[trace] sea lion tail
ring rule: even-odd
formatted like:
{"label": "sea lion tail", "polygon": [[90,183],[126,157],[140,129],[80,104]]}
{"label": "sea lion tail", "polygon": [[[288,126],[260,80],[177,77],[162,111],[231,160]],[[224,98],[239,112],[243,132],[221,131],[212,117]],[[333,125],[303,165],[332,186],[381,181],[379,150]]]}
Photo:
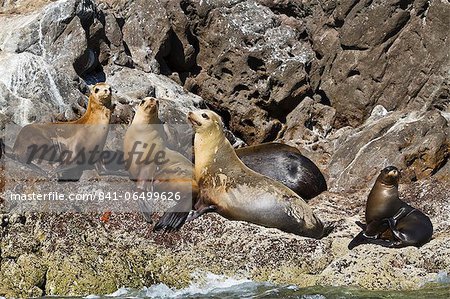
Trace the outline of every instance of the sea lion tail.
{"label": "sea lion tail", "polygon": [[153,229],[153,231],[157,231],[162,230],[170,232],[171,231],[179,230],[184,224],[189,214],[189,212],[165,212],[155,225]]}

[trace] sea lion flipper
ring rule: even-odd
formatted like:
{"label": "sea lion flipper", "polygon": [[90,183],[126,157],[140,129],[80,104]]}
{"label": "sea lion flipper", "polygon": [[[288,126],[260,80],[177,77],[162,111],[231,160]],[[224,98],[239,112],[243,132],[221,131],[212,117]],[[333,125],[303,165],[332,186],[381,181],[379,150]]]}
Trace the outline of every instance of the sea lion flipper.
{"label": "sea lion flipper", "polygon": [[153,231],[160,231],[158,230],[170,231],[179,230],[184,224],[189,214],[189,212],[167,212],[163,214],[163,215],[154,226]]}
{"label": "sea lion flipper", "polygon": [[209,212],[213,212],[217,210],[217,207],[214,205],[210,205],[194,211],[192,211],[186,220],[186,222],[192,221],[193,220],[199,217],[204,214]]}
{"label": "sea lion flipper", "polygon": [[367,225],[363,223],[360,221],[355,221],[355,225],[356,223],[361,229],[365,230],[367,226]]}
{"label": "sea lion flipper", "polygon": [[149,201],[139,200],[138,202],[138,206],[144,218],[147,223],[152,224],[153,222],[152,217],[151,219],[153,209]]}
{"label": "sea lion flipper", "polygon": [[398,241],[394,241],[376,238],[371,238],[365,235],[363,230],[349,243],[348,248],[350,250],[362,244],[373,244],[391,248],[398,247]]}
{"label": "sea lion flipper", "polygon": [[362,244],[366,243],[367,238],[364,236],[364,232],[362,230],[358,235],[354,237],[350,243],[348,245],[348,249],[351,250],[357,246],[361,245]]}
{"label": "sea lion flipper", "polygon": [[389,228],[389,219],[385,219],[387,218],[384,219],[371,221],[371,222],[367,224],[365,229],[364,230],[364,234],[369,237],[375,237],[382,233],[384,231]]}

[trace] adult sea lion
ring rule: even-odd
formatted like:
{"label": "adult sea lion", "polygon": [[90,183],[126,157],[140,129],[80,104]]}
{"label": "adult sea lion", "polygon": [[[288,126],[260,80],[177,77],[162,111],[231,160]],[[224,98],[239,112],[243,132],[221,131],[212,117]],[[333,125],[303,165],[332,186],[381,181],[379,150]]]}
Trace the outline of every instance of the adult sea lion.
{"label": "adult sea lion", "polygon": [[[259,173],[282,183],[306,200],[311,199],[327,189],[326,180],[316,165],[306,157],[301,154],[299,150],[291,146],[279,143],[272,142],[235,149],[236,153],[243,163],[251,169]],[[167,211],[158,221],[154,229],[177,230],[185,223],[188,213],[177,212],[175,215]],[[171,223],[177,223],[178,227],[171,227]],[[195,205],[195,196],[192,201]]]}
{"label": "adult sea lion", "polygon": [[216,212],[230,220],[246,221],[267,227],[277,228],[286,232],[313,238],[321,238],[329,232],[329,227],[325,228],[320,220],[302,198],[281,183],[260,174],[250,169],[241,161],[224,135],[222,121],[216,113],[208,110],[200,110],[188,113],[188,119],[194,127],[195,133],[194,141],[195,161],[194,173],[200,191],[197,203],[195,205],[196,210],[189,219],[193,219],[207,212]]}
{"label": "adult sea lion", "polygon": [[399,199],[398,185],[400,173],[396,167],[392,166],[388,166],[382,170],[375,183],[367,199],[365,215],[366,225],[358,223],[357,224],[364,229],[349,243],[348,248],[351,249],[361,244],[367,243],[376,244],[386,247],[399,248],[409,246],[414,246],[419,247],[426,243],[431,239],[433,232],[433,226],[428,216]]}
{"label": "adult sea lion", "polygon": [[[192,198],[197,198],[198,187],[196,182],[193,177],[193,166],[191,162],[181,154],[167,147],[165,143],[163,128],[158,117],[158,101],[151,97],[143,99],[138,107],[132,123],[125,134],[124,143],[124,155],[126,166],[132,180],[136,180],[136,186],[138,190],[146,190],[150,189],[156,192],[171,192],[179,195],[178,203],[170,209],[165,217],[163,223],[158,223],[155,228],[160,229],[171,230],[182,225],[192,207]],[[151,223],[152,204],[144,201],[139,201],[139,205],[147,221]],[[164,157],[159,164],[157,157],[158,153],[163,153]],[[142,157],[147,157],[151,159],[143,162]]]}
{"label": "adult sea lion", "polygon": [[239,148],[235,150],[237,155],[246,166],[259,173],[281,182],[303,198],[303,199],[308,200],[327,190],[327,185],[324,176],[316,165],[309,159],[301,154],[301,152],[296,148],[285,144],[272,142],[257,145]]}
{"label": "adult sea lion", "polygon": [[87,155],[94,152],[100,154],[104,146],[108,132],[108,126],[111,115],[111,87],[105,83],[98,83],[92,87],[86,111],[82,117],[73,121],[42,124],[31,124],[27,125],[21,129],[15,141],[10,157],[20,162],[29,166],[38,172],[43,170],[32,162],[35,160],[43,160],[51,162],[59,162],[60,165],[57,171],[60,180],[77,180],[81,177],[82,171],[92,167],[95,163],[97,157]]}

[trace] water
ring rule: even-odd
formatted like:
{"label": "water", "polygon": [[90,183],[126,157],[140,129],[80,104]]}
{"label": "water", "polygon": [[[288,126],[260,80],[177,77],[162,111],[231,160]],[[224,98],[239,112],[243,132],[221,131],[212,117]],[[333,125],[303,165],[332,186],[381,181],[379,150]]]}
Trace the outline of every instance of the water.
{"label": "water", "polygon": [[411,291],[370,291],[357,288],[347,287],[321,287],[301,288],[291,285],[281,286],[266,282],[255,282],[244,279],[235,279],[213,274],[209,274],[200,282],[196,282],[183,289],[177,289],[171,288],[164,284],[158,284],[138,290],[126,288],[121,288],[112,294],[100,296],[94,295],[90,295],[82,298],[91,299],[134,298],[151,298],[164,299],[173,298],[177,299],[190,298],[195,298],[199,299],[206,298],[228,299],[251,298],[288,298],[311,299],[351,299],[356,298],[379,299],[408,299],[406,298],[446,299],[450,298],[450,284],[448,279],[440,280],[436,282],[428,284],[419,290]]}

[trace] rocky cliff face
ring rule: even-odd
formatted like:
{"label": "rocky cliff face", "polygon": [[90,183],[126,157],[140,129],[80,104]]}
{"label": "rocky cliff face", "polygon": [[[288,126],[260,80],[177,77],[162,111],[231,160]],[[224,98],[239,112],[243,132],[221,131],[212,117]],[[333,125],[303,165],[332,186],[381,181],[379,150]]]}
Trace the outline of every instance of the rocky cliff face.
{"label": "rocky cliff face", "polygon": [[[236,259],[235,270],[251,277],[286,282],[293,276],[281,273],[295,262],[295,272],[312,278],[309,284],[320,283],[336,284],[337,270],[347,273],[341,282],[375,288],[371,281],[379,278],[375,272],[360,280],[343,270],[356,271],[352,263],[363,267],[363,252],[347,253],[346,262],[329,252],[342,248],[357,228],[351,223],[362,210],[366,195],[380,169],[392,164],[400,168],[405,191],[427,185],[427,190],[410,195],[419,207],[437,211],[432,219],[438,230],[434,241],[422,249],[404,249],[409,254],[404,261],[414,260],[412,267],[426,277],[431,277],[440,270],[450,271],[448,263],[430,258],[435,252],[446,254],[448,239],[448,184],[450,180],[450,102],[449,98],[450,62],[449,51],[450,3],[438,0],[382,1],[208,0],[137,0],[83,0],[37,1],[0,1],[0,122],[2,129],[9,123],[19,124],[76,118],[85,111],[88,85],[105,80],[113,86],[115,107],[113,123],[128,123],[132,115],[129,104],[151,94],[163,99],[161,114],[166,121],[182,123],[187,110],[207,106],[219,112],[232,132],[249,144],[275,140],[296,146],[319,165],[326,175],[331,191],[311,203],[329,219],[347,224],[339,228],[326,241],[299,240],[287,235],[276,237],[266,230],[243,224],[229,224],[215,216],[192,224],[193,237],[185,232],[168,239],[193,247],[197,239],[211,238],[209,231],[224,232],[229,228],[223,239],[246,235],[246,229],[254,230],[267,244],[297,242],[311,245],[317,254],[278,264],[261,275],[241,269]],[[75,288],[68,282],[62,286],[48,263],[55,258],[45,244],[58,240],[57,236],[47,234],[61,221],[58,215],[43,228],[46,219],[39,215],[2,223],[1,276],[8,277],[0,294],[40,295],[44,289],[47,294],[69,294],[103,291],[103,289]],[[166,252],[173,262],[192,255],[191,249],[174,247],[181,255],[172,256],[166,244],[157,243],[164,237],[131,233],[138,227],[145,229],[141,219],[134,217],[121,232],[127,240],[135,239],[137,251]],[[150,275],[151,280],[136,278],[131,286],[161,281],[171,283],[173,273],[164,274],[161,266]],[[404,253],[366,246],[374,265],[381,253],[391,265],[393,256]],[[107,231],[95,223],[95,218],[78,214],[72,224],[76,227],[87,221],[97,230],[100,242],[112,243],[99,236]],[[29,239],[28,230],[36,232],[42,239],[34,248],[10,242],[18,237]],[[413,288],[418,286],[402,282],[402,276],[393,270],[388,276],[398,278],[398,284],[381,283],[380,287]],[[16,282],[17,273],[25,273],[29,264],[40,265],[36,276]],[[77,273],[87,273],[77,268],[76,255],[64,260],[62,252],[59,257]],[[115,279],[112,285],[128,284],[124,277],[143,276],[141,272],[133,272]],[[237,255],[246,252],[237,248],[250,240],[243,236],[229,252]],[[219,272],[227,267],[213,262],[209,270]],[[195,259],[201,270],[209,267],[198,255]],[[200,247],[213,258],[205,240]],[[283,278],[269,274],[275,267]],[[436,201],[426,194],[441,194]],[[19,293],[19,284],[30,281]],[[18,251],[11,256],[8,245]],[[342,206],[353,206],[343,214]],[[437,263],[436,268],[428,267],[428,263]]]}

